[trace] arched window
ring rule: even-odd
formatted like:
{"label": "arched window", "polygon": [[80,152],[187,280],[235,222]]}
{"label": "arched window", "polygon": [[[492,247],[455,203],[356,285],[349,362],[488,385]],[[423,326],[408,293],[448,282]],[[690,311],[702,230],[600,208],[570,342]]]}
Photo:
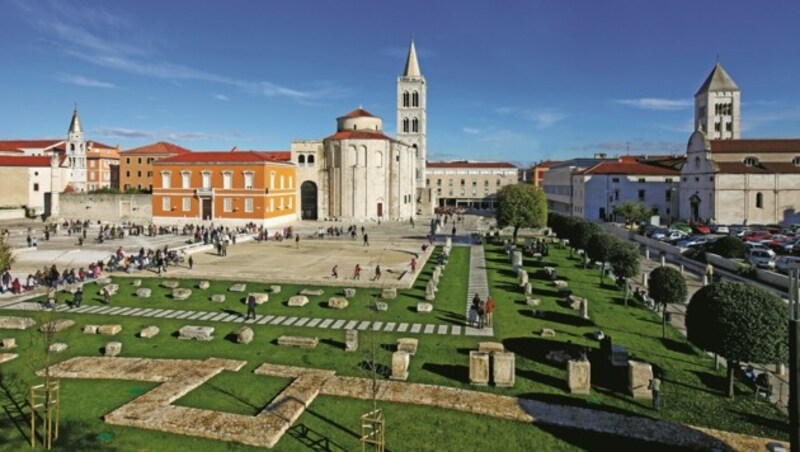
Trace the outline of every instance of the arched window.
{"label": "arched window", "polygon": [[760,192],[759,191],[756,195],[756,208],[760,208],[759,209],[763,208],[763,194]]}
{"label": "arched window", "polygon": [[381,168],[383,165],[383,157],[382,152],[379,151],[375,153],[375,157],[376,167]]}
{"label": "arched window", "polygon": [[403,92],[403,107],[408,107],[409,105],[409,92],[405,91],[407,92]]}
{"label": "arched window", "polygon": [[299,154],[298,159],[298,163],[302,165],[305,164],[305,155],[301,154]]}
{"label": "arched window", "polygon": [[412,106],[414,107],[418,107],[419,105],[419,93],[415,91],[412,95]]}
{"label": "arched window", "polygon": [[415,158],[417,158],[419,157],[419,153],[417,144],[413,144],[412,147],[413,154]]}
{"label": "arched window", "polygon": [[357,164],[357,152],[356,147],[351,145],[350,147],[349,145],[348,158],[348,162],[350,166],[356,166]]}
{"label": "arched window", "polygon": [[699,156],[698,156],[696,157],[695,158],[695,166],[697,170],[698,168],[699,170],[701,161]]}
{"label": "arched window", "polygon": [[70,145],[70,150],[73,151],[75,150],[75,145],[76,144],[72,143]]}
{"label": "arched window", "polygon": [[758,158],[754,157],[746,157],[744,160],[745,165],[749,167],[755,166],[759,166],[759,162]]}
{"label": "arched window", "polygon": [[309,154],[307,158],[307,164],[310,166],[314,166],[315,160],[315,158],[313,154]]}
{"label": "arched window", "polygon": [[358,166],[366,166],[367,162],[367,147],[362,145],[359,149],[358,158]]}
{"label": "arched window", "polygon": [[796,166],[800,166],[800,156],[797,156],[793,158],[792,163]]}
{"label": "arched window", "polygon": [[403,132],[409,132],[409,120],[408,118],[404,118],[403,120],[403,124],[402,126]]}
{"label": "arched window", "polygon": [[416,118],[415,117],[412,121],[412,132],[419,132],[419,120]]}

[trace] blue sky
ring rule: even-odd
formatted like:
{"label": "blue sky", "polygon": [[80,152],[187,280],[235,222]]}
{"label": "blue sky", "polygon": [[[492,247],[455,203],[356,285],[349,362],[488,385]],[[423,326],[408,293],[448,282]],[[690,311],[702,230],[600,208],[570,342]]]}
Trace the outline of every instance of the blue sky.
{"label": "blue sky", "polygon": [[77,101],[88,138],[128,148],[166,139],[194,150],[251,149],[288,149],[291,140],[321,138],[335,132],[335,118],[361,105],[383,119],[387,133],[395,133],[395,91],[412,32],[428,87],[428,154],[430,159],[499,159],[522,163],[603,152],[622,153],[682,152],[691,130],[692,97],[720,55],[722,64],[742,89],[742,120],[744,137],[800,137],[800,26],[800,3],[793,1],[538,1],[412,0],[400,1],[168,1],[5,1],[0,21],[0,94],[0,139],[65,137],[73,104]]}

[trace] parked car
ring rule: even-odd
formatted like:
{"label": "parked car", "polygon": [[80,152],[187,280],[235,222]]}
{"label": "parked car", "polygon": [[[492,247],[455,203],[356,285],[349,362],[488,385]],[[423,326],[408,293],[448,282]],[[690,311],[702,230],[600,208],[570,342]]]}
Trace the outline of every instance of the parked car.
{"label": "parked car", "polygon": [[686,223],[682,223],[678,222],[680,223],[673,223],[670,227],[670,229],[677,230],[681,231],[689,235],[692,231],[692,227]]}
{"label": "parked car", "polygon": [[661,240],[666,242],[675,243],[688,237],[688,234],[682,231],[678,230],[671,230],[668,234],[664,236]]}
{"label": "parked car", "polygon": [[715,233],[716,234],[729,234],[730,230],[728,226],[724,225],[712,225],[711,228],[711,232]]}
{"label": "parked car", "polygon": [[713,238],[705,235],[698,236],[692,236],[677,242],[677,246],[682,248],[686,248],[704,245],[713,241]]}
{"label": "parked car", "polygon": [[662,238],[670,233],[670,230],[665,228],[654,229],[650,234],[649,237],[656,240],[661,240]]}
{"label": "parked car", "polygon": [[771,250],[753,249],[747,254],[747,262],[754,266],[758,268],[774,269],[776,264],[773,251],[771,254]]}
{"label": "parked car", "polygon": [[757,242],[770,239],[772,235],[771,233],[765,230],[753,230],[743,235],[743,238],[745,241],[752,242],[756,241]]}
{"label": "parked car", "polygon": [[765,245],[761,243],[755,242],[744,242],[747,249],[748,255],[752,251],[757,250],[761,250],[766,252],[770,254],[774,258],[776,255],[774,251]]}
{"label": "parked car", "polygon": [[788,274],[791,265],[800,265],[800,257],[796,256],[781,256],[776,259],[775,264],[775,270],[779,272],[784,274]]}
{"label": "parked car", "polygon": [[711,229],[708,225],[701,223],[696,223],[692,225],[692,227],[693,231],[698,234],[709,234],[711,233]]}

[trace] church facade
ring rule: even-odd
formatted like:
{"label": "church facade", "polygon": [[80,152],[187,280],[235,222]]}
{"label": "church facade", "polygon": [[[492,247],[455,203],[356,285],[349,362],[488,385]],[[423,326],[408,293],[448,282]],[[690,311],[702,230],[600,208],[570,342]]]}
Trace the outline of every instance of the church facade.
{"label": "church facade", "polygon": [[360,220],[407,219],[417,214],[422,198],[430,202],[430,197],[424,197],[426,146],[426,82],[420,71],[413,41],[409,51],[404,71],[397,81],[397,139],[391,138],[383,133],[383,120],[360,107],[338,118],[336,132],[321,140],[302,140],[291,143],[291,161],[296,165],[299,190],[299,218],[309,220],[343,218]]}

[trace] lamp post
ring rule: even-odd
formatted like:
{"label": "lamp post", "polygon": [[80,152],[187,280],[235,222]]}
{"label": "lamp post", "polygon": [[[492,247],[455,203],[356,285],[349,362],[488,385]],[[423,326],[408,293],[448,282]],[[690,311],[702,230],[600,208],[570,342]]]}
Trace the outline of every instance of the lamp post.
{"label": "lamp post", "polygon": [[789,371],[790,375],[789,394],[790,442],[792,450],[800,450],[800,328],[800,265],[795,264],[790,267],[789,314]]}

